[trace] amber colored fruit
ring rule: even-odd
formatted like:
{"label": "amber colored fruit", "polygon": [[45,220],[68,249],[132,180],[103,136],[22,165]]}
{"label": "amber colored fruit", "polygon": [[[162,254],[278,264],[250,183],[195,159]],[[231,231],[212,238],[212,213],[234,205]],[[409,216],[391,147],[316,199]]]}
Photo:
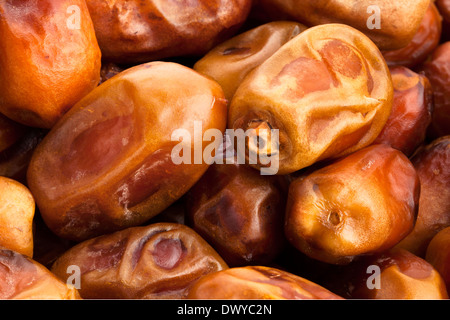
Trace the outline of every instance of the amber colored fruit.
{"label": "amber colored fruit", "polygon": [[[188,191],[208,168],[208,162],[196,158],[197,150],[203,151],[211,143],[203,140],[203,133],[209,129],[216,129],[223,134],[226,123],[227,106],[221,87],[215,82],[182,65],[169,62],[152,62],[127,69],[99,86],[72,108],[48,134],[36,149],[28,169],[28,183],[44,220],[51,230],[60,237],[77,241],[141,224],[162,211]],[[192,157],[179,164],[173,160],[172,151],[181,143],[191,150]],[[189,136],[182,137],[182,141],[173,138],[176,129]]]}
{"label": "amber colored fruit", "polygon": [[375,42],[380,49],[385,50],[393,50],[401,48],[407,45],[411,40],[417,31],[431,0],[418,0],[414,1],[404,0],[379,0],[375,1],[367,0],[329,0],[325,1],[309,0],[297,1],[299,0],[260,0],[255,4],[261,7],[268,17],[277,18],[283,18],[297,21],[309,26],[332,23],[342,23],[353,27],[363,32]]}
{"label": "amber colored fruit", "polygon": [[380,144],[367,147],[314,172],[303,178],[298,178],[290,184],[285,223],[285,230],[287,238],[293,246],[310,257],[325,262],[335,264],[347,264],[360,255],[381,252],[394,246],[408,234],[413,228],[416,217],[420,190],[419,179],[413,165],[403,153],[386,145]]}
{"label": "amber colored fruit", "polygon": [[406,67],[398,66],[390,68],[394,89],[394,94],[392,111],[385,126],[379,136],[375,139],[374,144],[384,143],[392,147],[401,151],[409,157],[425,140],[428,126],[431,122],[433,107],[433,92],[428,79],[422,74],[418,74]]}
{"label": "amber colored fruit", "polygon": [[341,270],[340,277],[335,279],[336,283],[341,283],[341,288],[347,290],[347,295],[342,294],[344,298],[357,299],[410,300],[433,300],[448,299],[448,294],[443,279],[436,269],[424,259],[418,257],[406,250],[395,248],[385,252],[371,256],[363,257],[350,266],[345,270]]}
{"label": "amber colored fruit", "polygon": [[421,68],[429,80],[433,89],[434,101],[434,108],[432,122],[430,125],[428,134],[431,139],[434,139],[446,135],[450,135],[450,42],[441,43]]}
{"label": "amber colored fruit", "polygon": [[231,100],[235,92],[239,85],[248,73],[267,59],[283,45],[307,28],[302,24],[290,21],[276,21],[261,25],[238,35],[220,44],[214,48],[198,61],[194,64],[194,69],[201,73],[209,76],[216,80],[222,87],[227,99]]}
{"label": "amber colored fruit", "polygon": [[395,50],[382,52],[388,66],[401,66],[411,68],[413,68],[425,61],[429,54],[439,45],[442,31],[442,18],[434,2],[431,2],[417,31],[411,41],[403,48]]}
{"label": "amber colored fruit", "polygon": [[[278,142],[268,142],[272,155],[278,155],[279,167],[277,174],[288,174],[309,166],[318,161],[343,156],[371,144],[381,131],[391,113],[393,94],[393,88],[390,73],[379,50],[371,40],[354,28],[339,24],[327,24],[307,29],[283,46],[247,76],[238,88],[231,102],[229,109],[228,126],[233,129],[241,129],[246,132],[263,126],[278,131]],[[263,151],[255,150],[247,143],[247,153],[256,153],[259,159],[266,155]],[[259,160],[256,165],[251,165],[257,168],[265,167]]]}
{"label": "amber colored fruit", "polygon": [[101,53],[95,35],[95,31],[85,1],[79,0],[24,0],[22,1],[2,1],[0,5],[0,32],[2,40],[0,45],[0,88],[1,93],[0,106],[0,112],[19,123],[34,127],[50,128],[79,100],[97,86],[100,77]]}
{"label": "amber colored fruit", "polygon": [[119,63],[140,63],[167,58],[191,55],[203,55],[214,46],[234,35],[244,22],[250,10],[251,0],[229,0],[221,1],[217,0],[185,1],[150,0],[146,1],[130,0],[112,0],[107,2],[99,0],[86,0],[91,15],[102,54],[105,60]]}
{"label": "amber colored fruit", "polygon": [[300,300],[315,299],[338,300],[342,298],[319,285],[296,275],[276,268],[263,266],[245,266],[232,268],[208,274],[193,284],[189,291],[187,299],[215,299],[240,300],[244,299],[275,300]]}
{"label": "amber colored fruit", "polygon": [[398,244],[398,246],[408,250],[417,255],[423,258],[425,255],[427,246],[435,234],[450,225],[450,136],[445,136],[435,140],[417,151],[411,160],[414,165],[419,176],[421,187],[417,221],[413,230],[407,237]]}
{"label": "amber colored fruit", "polygon": [[17,300],[79,300],[81,298],[76,288],[71,285],[68,285],[60,280],[46,268],[39,263],[26,256],[11,250],[0,248],[0,299]]}
{"label": "amber colored fruit", "polygon": [[245,164],[239,164],[235,160],[234,163],[213,164],[192,189],[188,192],[186,201],[187,223],[215,248],[228,264],[233,267],[246,265],[265,264],[269,263],[280,253],[284,246],[285,240],[283,227],[286,197],[284,192],[282,183],[277,176],[264,176],[258,171]]}
{"label": "amber colored fruit", "polygon": [[436,269],[443,278],[446,285],[447,291],[450,291],[450,226],[438,232],[432,239],[427,247],[425,259]]}
{"label": "amber colored fruit", "polygon": [[199,278],[209,273],[229,268],[226,264],[210,245],[189,227],[180,224],[170,223],[157,223],[146,226],[135,227],[87,240],[78,244],[59,257],[54,264],[51,271],[62,279],[67,280],[71,274],[67,272],[69,266],[74,265],[80,267],[81,281],[80,295],[85,299],[180,299],[186,296],[188,287]]}
{"label": "amber colored fruit", "polygon": [[33,257],[33,220],[35,212],[35,202],[33,196],[28,189],[22,184],[14,180],[0,176],[0,246],[4,247],[22,254]]}

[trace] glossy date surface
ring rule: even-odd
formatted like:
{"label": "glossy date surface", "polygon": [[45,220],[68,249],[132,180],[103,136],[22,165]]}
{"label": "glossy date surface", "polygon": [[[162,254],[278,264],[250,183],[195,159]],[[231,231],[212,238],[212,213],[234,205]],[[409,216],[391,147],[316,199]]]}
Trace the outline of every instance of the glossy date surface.
{"label": "glossy date surface", "polygon": [[156,223],[150,225],[130,228],[106,235],[84,241],[68,250],[56,260],[52,267],[52,272],[65,281],[70,275],[67,270],[70,265],[79,266],[81,275],[79,293],[85,299],[180,299],[186,296],[188,287],[199,278],[209,273],[226,269],[227,265],[211,246],[194,231],[186,226],[174,223]]}
{"label": "glossy date surface", "polygon": [[[189,135],[184,142],[193,151],[196,144],[203,150],[208,143],[202,140],[204,132],[209,128],[224,131],[227,111],[223,92],[218,84],[188,68],[175,63],[165,62],[154,62],[133,67],[106,81],[78,103],[48,134],[35,151],[28,169],[27,179],[43,218],[50,229],[60,237],[78,241],[143,223],[162,211],[182,196],[198,180],[209,166],[203,160],[196,164],[193,153],[189,161],[178,164],[172,160],[172,149],[181,142],[171,139],[175,129],[184,129]],[[196,83],[196,87],[188,87],[185,83]],[[195,134],[196,123],[201,125]]]}
{"label": "glossy date surface", "polygon": [[335,264],[348,264],[358,255],[378,253],[391,248],[411,232],[416,220],[420,189],[419,178],[411,162],[403,153],[383,144],[378,144],[362,149],[331,164],[293,181],[290,186],[285,221],[285,233],[292,245],[310,257],[325,262]]}
{"label": "glossy date surface", "polygon": [[[337,24],[329,24],[310,28],[295,37],[248,75],[237,89],[229,108],[228,126],[234,130],[241,129],[245,131],[264,126],[278,131],[279,144],[270,143],[270,150],[275,150],[279,159],[279,167],[278,174],[287,174],[309,166],[318,161],[338,157],[355,151],[372,143],[385,124],[391,112],[393,93],[393,88],[389,70],[378,49],[366,36],[355,29],[348,26]],[[259,160],[255,167],[264,167]],[[248,143],[247,149],[252,150]],[[257,153],[260,157],[265,154]]]}
{"label": "glossy date surface", "polygon": [[[1,1],[0,6],[0,31],[2,38],[0,45],[0,90],[2,94],[0,102],[0,112],[19,123],[33,127],[50,128],[80,99],[97,86],[100,77],[101,57],[101,52],[97,42],[93,25],[85,1],[77,0],[73,1],[49,0],[36,1],[30,0],[21,1]],[[78,20],[71,20],[69,14],[74,6],[78,11]]]}

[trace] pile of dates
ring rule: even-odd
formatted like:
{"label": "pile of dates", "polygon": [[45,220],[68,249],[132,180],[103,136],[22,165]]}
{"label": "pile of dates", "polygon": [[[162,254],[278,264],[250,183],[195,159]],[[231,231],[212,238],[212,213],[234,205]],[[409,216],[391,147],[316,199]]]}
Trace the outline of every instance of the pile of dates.
{"label": "pile of dates", "polygon": [[0,2],[0,299],[449,299],[450,287],[450,0],[391,1],[339,0],[179,0],[4,0]]}

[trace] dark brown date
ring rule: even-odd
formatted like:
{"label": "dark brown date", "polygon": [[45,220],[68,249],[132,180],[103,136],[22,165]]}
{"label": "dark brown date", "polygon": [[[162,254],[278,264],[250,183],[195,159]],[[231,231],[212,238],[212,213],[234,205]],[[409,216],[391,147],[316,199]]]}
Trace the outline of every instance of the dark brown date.
{"label": "dark brown date", "polygon": [[283,226],[286,196],[283,190],[281,178],[277,176],[262,176],[260,172],[245,164],[235,164],[213,164],[194,187],[187,193],[187,223],[212,245],[230,266],[265,264],[271,262],[280,252],[284,245],[285,241]]}
{"label": "dark brown date", "polygon": [[390,68],[394,89],[393,108],[390,116],[380,135],[375,139],[374,144],[383,143],[401,151],[409,157],[425,140],[429,124],[430,126],[433,109],[433,92],[429,80],[423,74],[419,74],[405,67],[400,66]]}
{"label": "dark brown date", "polygon": [[308,26],[314,26],[322,24],[339,23],[345,24],[364,32],[381,50],[393,50],[401,48],[405,46],[410,42],[417,31],[431,0],[402,1],[382,0],[373,1],[371,0],[304,0],[300,1],[296,0],[260,0],[256,2],[256,6],[261,6],[262,9],[270,19],[278,19],[282,18],[300,22]]}
{"label": "dark brown date", "polygon": [[189,55],[203,55],[214,46],[232,36],[244,22],[250,10],[251,0],[232,0],[220,1],[216,0],[186,1],[169,1],[153,0],[149,1],[127,0],[114,0],[106,2],[98,0],[86,0],[94,25],[97,38],[105,60],[121,63],[140,63],[172,57],[177,57]]}
{"label": "dark brown date", "polygon": [[0,176],[0,246],[7,248],[28,256],[33,258],[33,221],[35,213],[35,202],[32,195],[27,187],[16,181],[2,176]]}
{"label": "dark brown date", "polygon": [[423,258],[425,255],[427,246],[435,234],[444,228],[450,226],[450,136],[445,136],[435,140],[422,148],[415,154],[411,160],[414,165],[419,177],[421,186],[419,205],[419,209],[416,223],[412,231],[398,246],[403,248]]}
{"label": "dark brown date", "polygon": [[446,42],[439,45],[429,58],[420,68],[425,74],[429,80],[433,89],[434,101],[434,108],[432,120],[428,132],[430,139],[435,139],[441,136],[450,135],[450,42]]}

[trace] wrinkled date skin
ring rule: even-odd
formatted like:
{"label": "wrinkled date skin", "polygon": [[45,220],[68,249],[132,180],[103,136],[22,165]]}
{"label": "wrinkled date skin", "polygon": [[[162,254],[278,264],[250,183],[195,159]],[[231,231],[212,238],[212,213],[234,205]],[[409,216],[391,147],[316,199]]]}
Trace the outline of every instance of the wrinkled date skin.
{"label": "wrinkled date skin", "polygon": [[[370,39],[356,29],[340,24],[330,24],[308,28],[282,47],[246,77],[237,90],[230,105],[228,122],[229,128],[246,130],[263,128],[278,129],[279,144],[267,143],[271,150],[278,150],[279,164],[278,174],[288,174],[311,165],[317,161],[343,156],[371,144],[381,131],[391,113],[393,94],[393,87],[389,71],[378,49]],[[259,160],[255,167],[259,168],[264,166]],[[252,149],[247,142],[247,149]]]}
{"label": "wrinkled date skin", "polygon": [[140,63],[172,57],[191,55],[203,55],[214,46],[233,35],[244,22],[250,12],[251,0],[209,0],[173,1],[162,0],[140,1],[115,0],[111,1],[87,0],[87,5],[91,14],[99,44],[102,51],[103,58],[108,61],[120,63]]}
{"label": "wrinkled date skin", "polygon": [[325,288],[317,284],[298,276],[276,268],[261,266],[247,266],[231,268],[208,274],[196,282],[189,290],[188,299],[252,299],[301,300],[314,299],[341,300],[343,298],[331,292]]}
{"label": "wrinkled date skin", "polygon": [[334,290],[337,283],[339,284],[337,293],[348,299],[384,299],[389,300],[400,299],[405,300],[420,299],[429,299],[433,300],[448,299],[448,294],[442,277],[432,265],[422,258],[418,257],[406,250],[395,248],[382,253],[370,256],[363,257],[339,272],[340,276],[334,278],[334,284],[325,284]]}
{"label": "wrinkled date skin", "polygon": [[429,7],[426,12],[417,32],[409,43],[403,48],[395,50],[382,52],[388,66],[402,66],[410,68],[413,68],[425,61],[429,54],[431,54],[435,48],[439,45],[442,31],[442,18],[433,1],[431,2]]}
{"label": "wrinkled date skin", "polygon": [[450,42],[446,42],[438,46],[429,59],[425,62],[421,68],[425,73],[431,84],[433,89],[434,101],[434,108],[432,121],[428,133],[431,139],[434,139],[446,135],[450,135]]}
{"label": "wrinkled date skin", "polygon": [[234,163],[235,164],[213,164],[194,187],[187,193],[187,223],[210,243],[224,259],[229,266],[240,266],[250,264],[265,264],[270,262],[279,254],[285,243],[283,226],[286,196],[284,195],[282,183],[277,176],[263,176],[256,170],[247,165]]}
{"label": "wrinkled date skin", "polygon": [[384,143],[392,147],[401,151],[409,156],[424,142],[427,133],[427,129],[431,122],[433,107],[433,92],[428,78],[405,67],[399,66],[390,68],[394,89],[394,94],[392,111],[385,126],[379,136],[375,139],[374,144]]}
{"label": "wrinkled date skin", "polygon": [[[29,166],[27,175],[28,183],[44,220],[51,230],[60,237],[77,241],[144,223],[176,201],[194,185],[209,166],[205,161],[196,162],[193,155],[189,162],[177,164],[173,161],[172,150],[182,142],[172,140],[172,135],[176,129],[184,129],[191,137],[183,137],[183,143],[192,150],[204,150],[210,142],[203,142],[203,133],[208,129],[225,130],[227,107],[223,92],[218,84],[187,67],[172,62],[152,62],[127,69],[99,86],[73,107],[48,134],[36,149]],[[196,121],[201,124],[201,128],[194,130]]]}
{"label": "wrinkled date skin", "polygon": [[450,225],[450,136],[445,136],[437,139],[419,150],[411,160],[414,165],[419,176],[421,187],[417,221],[413,230],[407,237],[397,245],[421,257],[424,257],[428,244],[436,233]]}
{"label": "wrinkled date skin", "polygon": [[188,287],[198,279],[209,273],[227,269],[227,265],[208,243],[190,228],[184,225],[172,223],[156,223],[147,226],[135,227],[84,241],[70,249],[56,260],[51,270],[56,275],[65,280],[71,275],[67,273],[67,268],[72,265],[80,266],[81,276],[79,293],[85,299],[180,299],[185,297]]}
{"label": "wrinkled date skin", "polygon": [[[2,1],[0,5],[0,32],[2,40],[0,44],[0,89],[1,93],[0,102],[0,112],[18,122],[32,127],[51,128],[69,108],[98,85],[101,65],[101,53],[95,35],[95,31],[85,1],[77,0],[24,0],[22,1]],[[70,6],[75,6],[79,13],[73,22],[70,13]],[[72,22],[80,24],[70,27]]]}
{"label": "wrinkled date skin", "polygon": [[447,227],[436,234],[432,239],[428,245],[425,258],[439,273],[443,278],[445,282],[448,293],[450,290],[450,227]]}
{"label": "wrinkled date skin", "polygon": [[412,231],[416,217],[420,190],[419,179],[412,164],[404,154],[386,145],[379,144],[367,147],[314,172],[306,177],[295,180],[290,184],[285,222],[286,237],[296,248],[313,259],[334,264],[348,264],[358,255],[381,252],[394,246]]}
{"label": "wrinkled date skin", "polygon": [[63,282],[59,279],[46,268],[39,263],[26,256],[11,250],[0,248],[0,299],[35,300],[79,300],[81,298],[76,288]]}
{"label": "wrinkled date skin", "polygon": [[5,177],[0,176],[0,246],[10,249],[30,257],[33,257],[33,220],[35,212],[35,202],[33,196],[27,187],[16,181]]}
{"label": "wrinkled date skin", "polygon": [[[393,50],[401,48],[407,45],[411,40],[417,31],[431,0],[418,0],[414,1],[404,0],[379,0],[375,1],[369,0],[329,0],[325,1],[311,0],[260,0],[259,4],[268,15],[274,17],[280,17],[294,19],[308,26],[313,26],[321,24],[336,23],[342,23],[353,27],[363,32],[374,41],[381,50]],[[379,9],[380,26],[371,28],[367,27],[369,23],[374,21],[371,17],[378,12],[370,8],[375,4]]]}
{"label": "wrinkled date skin", "polygon": [[297,35],[307,28],[299,23],[288,21],[275,21],[254,28],[236,36],[218,45],[209,52],[201,59],[195,63],[194,69],[201,73],[209,76],[216,80],[223,88],[227,99],[231,100],[237,88],[248,73],[263,62],[279,49],[283,45]]}

